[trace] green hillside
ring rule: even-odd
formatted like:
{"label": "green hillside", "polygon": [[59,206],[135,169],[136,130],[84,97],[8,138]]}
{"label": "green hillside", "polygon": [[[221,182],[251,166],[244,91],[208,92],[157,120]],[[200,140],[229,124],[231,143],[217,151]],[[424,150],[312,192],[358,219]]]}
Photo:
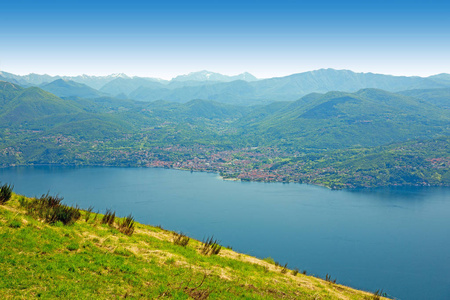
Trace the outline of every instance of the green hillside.
{"label": "green hillside", "polygon": [[84,84],[75,82],[70,80],[59,79],[49,83],[41,86],[42,89],[49,92],[54,94],[60,97],[71,97],[92,98],[96,98],[104,96],[104,94],[95,89],[92,88]]}
{"label": "green hillside", "polygon": [[425,101],[429,103],[446,109],[450,109],[450,88],[444,88],[442,89],[427,89],[419,90],[421,89],[410,90],[399,92],[400,94],[413,97]]}
{"label": "green hillside", "polygon": [[316,94],[303,98],[259,119],[241,118],[238,123],[242,133],[252,139],[256,145],[270,144],[280,146],[287,146],[299,149],[312,148],[319,149],[331,149],[375,146],[417,138],[430,137],[448,134],[450,130],[450,112],[416,99],[374,89],[366,89],[355,93],[331,92],[322,95]]}
{"label": "green hillside", "polygon": [[[382,299],[379,295],[356,290],[340,285],[330,278],[326,280],[302,274],[301,270],[290,270],[268,259],[262,260],[216,245],[209,247],[200,242],[163,229],[137,223],[123,229],[124,218],[106,219],[101,215],[66,207],[76,223],[64,226],[62,220],[69,220],[65,217],[37,217],[43,213],[32,209],[35,200],[13,194],[11,201],[0,206],[0,293],[4,299],[34,298],[49,299],[109,299],[116,298],[145,299],[165,298],[188,299],[339,299]],[[40,197],[40,207],[53,216],[57,208],[66,206],[52,202],[56,197]],[[43,207],[43,203],[54,203]],[[216,249],[213,253],[207,249]]]}
{"label": "green hillside", "polygon": [[330,92],[325,94],[313,93],[293,102],[275,102],[267,105],[239,106],[204,100],[194,100],[184,103],[162,101],[142,102],[105,97],[90,99],[75,97],[61,98],[35,87],[25,89],[7,82],[0,82],[0,166],[46,164],[157,167],[166,167],[216,172],[226,177],[253,180],[293,182],[305,182],[337,188],[396,185],[450,185],[450,178],[446,175],[450,167],[447,163],[437,169],[429,161],[436,158],[447,160],[449,151],[439,144],[438,148],[427,147],[427,151],[417,153],[417,149],[411,148],[411,157],[403,151],[392,152],[388,145],[395,144],[408,148],[411,143],[432,143],[440,138],[450,136],[450,110],[432,104],[424,95],[446,95],[441,91],[433,92],[413,91],[411,96],[374,89],[364,89],[354,93]]}
{"label": "green hillside", "polygon": [[0,105],[4,106],[3,105],[8,102],[20,93],[23,89],[21,86],[9,82],[3,81],[0,80]]}
{"label": "green hillside", "polygon": [[59,115],[63,115],[80,113],[82,110],[70,101],[65,101],[52,94],[35,87],[24,89],[22,89],[15,93],[10,93],[15,97],[7,99],[10,101],[5,101],[1,108],[0,123],[5,125],[12,126],[17,126],[36,121],[43,118],[50,117],[55,117]]}
{"label": "green hillside", "polygon": [[298,177],[301,182],[315,184],[337,189],[344,188],[357,188],[391,186],[433,186],[450,185],[450,137],[442,137],[437,139],[427,140],[417,140],[394,144],[386,146],[329,151],[322,153],[311,153],[303,156],[275,161],[269,171],[279,174],[289,174],[285,170],[298,169]]}

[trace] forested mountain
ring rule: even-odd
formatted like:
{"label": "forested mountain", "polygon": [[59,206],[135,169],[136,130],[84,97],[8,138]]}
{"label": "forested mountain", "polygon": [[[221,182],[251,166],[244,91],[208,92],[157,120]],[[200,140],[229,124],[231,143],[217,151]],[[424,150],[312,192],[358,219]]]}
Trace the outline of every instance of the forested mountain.
{"label": "forested mountain", "polygon": [[[366,181],[358,177],[362,168],[355,169],[345,161],[359,157],[355,162],[362,167],[377,164],[382,161],[393,177],[382,177],[378,184],[418,184],[449,185],[450,153],[444,148],[445,142],[435,143],[439,147],[431,152],[431,147],[409,147],[407,152],[403,146],[398,146],[394,156],[384,151],[391,148],[374,148],[396,143],[413,143],[419,139],[426,141],[450,135],[450,117],[448,89],[416,90],[393,93],[378,89],[365,88],[353,93],[343,92],[312,93],[294,101],[278,101],[266,105],[240,106],[198,99],[182,103],[167,101],[141,102],[110,97],[86,98],[73,96],[61,98],[37,87],[24,88],[13,83],[0,81],[0,154],[2,165],[47,163],[128,166],[163,166],[220,172],[226,176],[252,180],[312,182],[337,187],[377,186],[376,168],[371,168]],[[81,84],[58,80],[51,85],[60,93],[91,92],[91,88]],[[417,167],[399,172],[394,171],[399,162]],[[321,173],[329,168],[334,169],[332,178]],[[248,82],[236,81],[231,84],[242,83],[247,87]],[[418,161],[427,162],[423,168]],[[215,84],[206,87],[214,88]],[[193,90],[200,87],[189,87]]]}
{"label": "forested mountain", "polygon": [[20,85],[19,82],[18,82],[13,78],[11,78],[3,76],[5,74],[1,72],[0,73],[0,81],[4,81],[15,84]]}
{"label": "forested mountain", "polygon": [[22,91],[23,91],[23,88],[19,85],[4,81],[0,81],[0,103],[2,107],[9,102],[17,95]]}
{"label": "forested mountain", "polygon": [[[217,101],[193,100],[183,104],[160,101],[147,103],[104,97],[89,100],[81,96],[61,98],[36,87],[26,88],[2,81],[0,96],[2,106],[1,115],[4,124],[19,124],[23,127],[30,122],[42,119],[48,122],[57,116],[70,115],[94,115],[106,118],[111,122],[125,123],[134,130],[139,130],[151,124],[169,122],[172,126],[181,122],[198,123],[200,119],[205,124],[214,120],[215,125],[207,130],[213,132],[219,127],[235,134],[229,134],[236,140],[242,135],[247,144],[287,146],[298,149],[306,148],[333,149],[362,146],[367,147],[419,138],[450,134],[450,110],[442,109],[449,89],[427,90],[415,90],[397,94],[375,89],[363,89],[355,93],[331,92],[324,94],[314,93],[292,102],[277,102],[269,105],[257,106],[237,106],[224,104]],[[59,94],[68,95],[77,93],[94,96],[98,94],[90,94],[92,89],[84,85],[62,80],[58,80],[43,88],[58,90]]]}
{"label": "forested mountain", "polygon": [[[16,126],[21,127],[25,127],[29,124],[33,123],[38,128],[49,126],[49,118],[53,119],[59,116],[78,113],[82,111],[75,104],[69,101],[65,101],[52,94],[35,87],[24,89],[8,83],[0,82],[0,87],[3,96],[1,96],[4,100],[1,106],[0,122],[6,127],[10,129]],[[43,121],[39,124],[34,123],[39,120]]]}
{"label": "forested mountain", "polygon": [[[25,89],[7,82],[0,82],[0,99],[2,99],[0,106],[0,126],[7,132],[8,138],[17,139],[25,138],[21,133],[54,134],[64,134],[91,139],[100,137],[104,138],[116,134],[120,134],[127,131],[127,127],[121,119],[109,114],[95,113],[89,112],[84,105],[71,100],[65,100],[58,97],[37,87],[31,87]],[[13,136],[8,133],[14,132]]]}
{"label": "forested mountain", "polygon": [[330,92],[322,95],[314,94],[301,99],[281,108],[270,114],[259,117],[243,118],[239,121],[239,126],[245,135],[250,137],[255,136],[255,141],[277,145],[287,145],[298,148],[334,149],[361,146],[375,146],[415,138],[430,137],[450,133],[450,111],[442,111],[437,107],[413,98],[374,89],[365,89],[354,93]]}
{"label": "forested mountain", "polygon": [[54,94],[60,97],[72,97],[93,98],[97,98],[101,97],[105,95],[97,90],[90,87],[84,84],[75,82],[70,80],[58,79],[50,83],[42,85],[41,88],[44,90]]}
{"label": "forested mountain", "polygon": [[447,85],[450,84],[450,74],[444,73],[443,73],[427,77],[430,79],[431,79],[436,82],[439,83]]}
{"label": "forested mountain", "polygon": [[2,118],[7,122],[21,123],[46,117],[65,114],[96,114],[116,120],[126,121],[134,128],[143,128],[154,121],[177,123],[183,120],[192,122],[214,120],[217,126],[236,132],[236,136],[243,135],[247,141],[258,145],[280,145],[298,148],[308,148],[329,149],[362,146],[374,146],[416,138],[429,137],[448,134],[450,129],[450,110],[442,109],[449,89],[427,90],[415,90],[396,94],[377,89],[363,89],[355,93],[329,92],[325,94],[313,93],[292,102],[277,102],[269,105],[257,106],[237,106],[220,103],[219,101],[193,100],[183,104],[160,101],[146,103],[105,97],[93,98],[100,95],[87,86],[69,81],[58,80],[43,87],[55,90],[62,96],[74,96],[61,98],[35,87],[25,89],[12,83],[2,82],[0,96],[2,100]]}
{"label": "forested mountain", "polygon": [[400,94],[413,97],[427,102],[434,105],[438,106],[442,108],[450,109],[450,88],[444,88],[440,89],[421,89],[423,90],[418,89],[410,90],[399,92]]}

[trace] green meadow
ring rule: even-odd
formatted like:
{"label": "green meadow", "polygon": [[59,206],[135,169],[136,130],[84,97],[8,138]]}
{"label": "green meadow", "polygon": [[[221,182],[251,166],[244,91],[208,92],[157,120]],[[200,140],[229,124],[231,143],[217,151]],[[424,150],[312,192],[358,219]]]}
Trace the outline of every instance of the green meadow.
{"label": "green meadow", "polygon": [[27,198],[13,193],[9,201],[1,201],[0,210],[0,293],[3,299],[119,299],[123,298],[138,299],[172,298],[177,299],[380,299],[380,292],[368,293],[340,285],[328,275],[326,279],[309,276],[306,271],[290,269],[269,258],[263,260],[233,251],[221,245],[212,237],[203,242],[192,239],[182,234],[135,222],[131,216],[118,218],[111,210],[106,215],[70,207],[60,203],[43,206],[58,198],[46,195],[38,199]]}

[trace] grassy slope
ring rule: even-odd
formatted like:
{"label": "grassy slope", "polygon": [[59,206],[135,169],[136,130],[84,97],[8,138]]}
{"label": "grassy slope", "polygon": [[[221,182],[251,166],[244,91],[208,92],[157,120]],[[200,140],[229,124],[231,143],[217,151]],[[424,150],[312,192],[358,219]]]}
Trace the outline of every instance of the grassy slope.
{"label": "grassy slope", "polygon": [[25,214],[18,204],[19,196],[13,195],[12,200],[0,208],[0,293],[4,299],[20,298],[27,299],[37,297],[48,298],[84,299],[88,298],[107,299],[127,297],[134,298],[146,298],[167,297],[181,299],[206,299],[209,293],[209,299],[276,299],[380,299],[374,295],[301,274],[294,276],[290,270],[285,274],[281,274],[281,268],[261,260],[225,249],[215,256],[205,256],[199,253],[200,242],[191,240],[186,248],[172,244],[172,232],[145,225],[137,224],[135,232],[131,237],[124,235],[117,230],[100,223],[101,215],[94,221],[94,214],[87,223],[83,217],[71,226],[48,225]]}

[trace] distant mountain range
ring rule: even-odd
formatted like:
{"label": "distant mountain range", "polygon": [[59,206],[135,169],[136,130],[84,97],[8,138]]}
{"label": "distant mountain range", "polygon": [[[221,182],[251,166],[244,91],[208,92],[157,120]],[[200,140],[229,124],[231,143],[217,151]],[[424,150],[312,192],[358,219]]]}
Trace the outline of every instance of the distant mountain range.
{"label": "distant mountain range", "polygon": [[128,77],[123,74],[114,74],[106,76],[91,76],[87,75],[73,76],[55,76],[35,74],[34,73],[26,75],[21,76],[10,73],[4,72],[0,72],[0,80],[8,81],[19,84],[26,87],[31,86],[38,86],[46,84],[56,80],[61,79],[68,80],[80,83],[85,84],[95,89],[99,89],[107,83],[117,78]]}
{"label": "distant mountain range", "polygon": [[106,96],[150,102],[160,100],[183,103],[196,99],[211,100],[223,103],[243,105],[266,104],[279,101],[295,101],[310,93],[325,93],[331,91],[354,92],[366,88],[374,88],[392,92],[399,92],[407,90],[422,90],[444,88],[450,88],[450,74],[440,74],[427,77],[418,77],[396,76],[368,73],[357,73],[346,70],[323,69],[314,71],[295,74],[289,76],[265,79],[258,79],[249,73],[245,73],[234,76],[228,76],[217,73],[206,71],[195,72],[178,76],[169,81],[155,78],[135,77],[130,77],[124,74],[115,74],[107,76],[55,76],[32,74],[20,76],[0,71],[0,80],[6,81],[26,87],[33,86],[38,86],[61,97],[72,97],[93,98]]}
{"label": "distant mountain range", "polygon": [[234,76],[228,76],[204,70],[197,72],[192,72],[186,75],[180,75],[172,79],[172,81],[207,81],[224,82],[228,82],[238,80],[250,81],[254,81],[259,80],[254,76],[247,72]]}
{"label": "distant mountain range", "polygon": [[50,83],[39,86],[44,90],[54,94],[60,97],[69,97],[73,96],[85,98],[98,98],[106,95],[99,91],[84,84],[69,80],[58,79]]}

